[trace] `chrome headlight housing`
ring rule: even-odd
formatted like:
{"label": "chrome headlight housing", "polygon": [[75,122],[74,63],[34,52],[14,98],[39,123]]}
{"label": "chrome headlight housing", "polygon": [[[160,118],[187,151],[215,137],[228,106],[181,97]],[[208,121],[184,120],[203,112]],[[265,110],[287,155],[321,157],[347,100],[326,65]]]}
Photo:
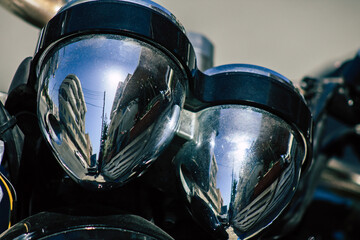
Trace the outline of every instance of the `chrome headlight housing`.
{"label": "chrome headlight housing", "polygon": [[246,239],[255,235],[274,221],[290,202],[296,190],[303,171],[310,164],[311,150],[311,138],[312,118],[303,98],[296,90],[289,80],[277,73],[265,68],[251,65],[236,64],[221,66],[207,70],[204,74],[200,73],[194,83],[193,90],[196,100],[187,99],[187,107],[182,113],[178,135],[187,141],[177,154],[174,161],[177,169],[179,181],[191,213],[197,221],[211,231],[215,231],[222,227],[230,233],[234,233],[242,239]]}
{"label": "chrome headlight housing", "polygon": [[109,1],[75,1],[64,7],[47,25],[42,32],[34,61],[34,71],[36,75],[36,86],[38,90],[38,105],[37,112],[41,129],[55,156],[63,168],[76,182],[91,188],[110,188],[124,184],[130,179],[141,174],[170,142],[178,125],[179,116],[184,103],[188,80],[195,65],[195,53],[180,24],[166,11],[150,1]]}

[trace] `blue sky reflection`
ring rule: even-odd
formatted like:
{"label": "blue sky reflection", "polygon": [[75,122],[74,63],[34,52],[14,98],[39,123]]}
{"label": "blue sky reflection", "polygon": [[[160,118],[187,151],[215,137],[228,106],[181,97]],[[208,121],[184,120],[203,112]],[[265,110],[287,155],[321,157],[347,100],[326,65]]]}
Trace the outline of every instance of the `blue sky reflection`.
{"label": "blue sky reflection", "polygon": [[132,74],[138,65],[141,48],[140,44],[134,40],[120,36],[110,35],[106,35],[98,36],[92,35],[79,38],[66,45],[61,47],[59,51],[53,54],[57,61],[56,66],[56,71],[50,76],[49,87],[49,93],[53,100],[55,105],[59,106],[58,100],[59,88],[63,80],[70,74],[76,75],[80,81],[87,108],[85,124],[85,132],[89,134],[94,153],[99,154],[102,121],[103,115],[103,106],[105,119],[109,120],[110,115],[115,95],[119,82],[123,82],[126,78],[128,74]]}

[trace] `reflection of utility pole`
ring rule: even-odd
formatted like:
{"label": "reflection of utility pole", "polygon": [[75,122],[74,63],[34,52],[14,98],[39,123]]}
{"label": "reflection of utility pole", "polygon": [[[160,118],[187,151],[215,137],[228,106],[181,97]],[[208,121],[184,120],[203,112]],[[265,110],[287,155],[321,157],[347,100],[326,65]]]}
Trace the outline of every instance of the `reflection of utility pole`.
{"label": "reflection of utility pole", "polygon": [[231,190],[230,201],[228,209],[228,218],[231,219],[233,218],[234,210],[234,206],[235,198],[237,190],[237,186],[238,182],[236,179],[236,174],[234,172],[235,167],[234,158],[233,160],[232,174],[231,181]]}
{"label": "reflection of utility pole", "polygon": [[101,132],[101,136],[103,136],[103,132],[104,122],[104,117],[105,103],[106,91],[104,91],[103,102],[102,117],[102,121]]}
{"label": "reflection of utility pole", "polygon": [[104,91],[103,102],[103,106],[101,120],[102,118],[100,141],[100,146],[98,162],[98,166],[99,172],[101,169],[103,157],[104,147],[105,142],[104,135],[104,124],[105,118],[104,120],[105,109],[105,105],[106,91]]}

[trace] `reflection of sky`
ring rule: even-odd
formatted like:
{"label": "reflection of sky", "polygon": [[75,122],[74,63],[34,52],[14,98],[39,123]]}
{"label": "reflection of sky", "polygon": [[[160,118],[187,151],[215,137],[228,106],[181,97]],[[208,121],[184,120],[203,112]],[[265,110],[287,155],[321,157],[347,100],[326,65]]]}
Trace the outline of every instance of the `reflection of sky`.
{"label": "reflection of sky", "polygon": [[240,109],[234,110],[227,108],[219,110],[218,131],[218,135],[216,138],[216,146],[214,150],[218,166],[217,181],[217,185],[220,189],[223,200],[223,204],[229,206],[231,194],[231,188],[233,175],[236,176],[236,180],[239,180],[240,169],[245,166],[242,166],[244,156],[246,156],[246,152],[255,140],[260,131],[262,115],[256,112],[247,111],[239,113]]}
{"label": "reflection of sky", "polygon": [[56,74],[55,81],[52,81],[53,75],[50,76],[49,91],[50,94],[57,105],[59,88],[62,82],[68,74],[75,74],[79,79],[81,83],[87,109],[85,124],[85,132],[89,134],[94,153],[98,153],[100,145],[102,116],[104,100],[104,92],[105,94],[105,115],[109,121],[110,114],[116,91],[119,82],[124,81],[128,73],[133,73],[138,63],[141,49],[139,45],[132,41],[120,41],[116,39],[107,39],[104,37],[96,37],[92,36],[92,38],[88,38],[81,41],[74,42],[64,47],[59,51]]}

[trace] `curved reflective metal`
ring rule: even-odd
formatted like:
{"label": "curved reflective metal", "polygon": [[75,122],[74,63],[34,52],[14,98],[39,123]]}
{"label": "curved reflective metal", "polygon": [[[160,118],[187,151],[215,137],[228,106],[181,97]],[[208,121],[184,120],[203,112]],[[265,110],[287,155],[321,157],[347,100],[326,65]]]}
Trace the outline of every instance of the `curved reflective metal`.
{"label": "curved reflective metal", "polygon": [[117,239],[152,240],[173,240],[173,238],[165,232],[152,223],[139,216],[127,214],[119,215],[97,216],[98,217],[68,215],[49,212],[42,212],[31,216],[19,222],[6,231],[0,234],[0,239],[7,240],[19,239],[24,240],[36,239],[47,240],[72,239],[82,240],[89,239]]}
{"label": "curved reflective metal", "polygon": [[[270,224],[284,209],[290,201],[298,184],[302,164],[306,155],[307,150],[303,137],[286,122],[280,118],[268,112],[251,106],[233,105],[222,105],[208,108],[196,113],[184,110],[181,117],[181,124],[178,132],[179,136],[188,139],[176,156],[175,161],[182,186],[194,217],[214,229],[222,225],[231,229],[242,239],[247,239],[260,231]],[[195,208],[202,206],[201,212]]]}
{"label": "curved reflective metal", "polygon": [[[93,226],[87,227],[81,227],[68,230],[61,232],[55,233],[51,235],[40,238],[43,240],[71,239],[97,239],[101,236],[101,239],[113,239],[115,235],[117,239],[145,240],[157,240],[156,238],[149,236],[145,234],[127,230],[113,228]],[[28,235],[27,233],[23,235]],[[32,238],[27,238],[30,239]]]}
{"label": "curved reflective metal", "polygon": [[[122,239],[127,240],[125,239],[138,240],[156,240],[158,239],[143,233],[139,233],[135,231],[127,230],[119,228],[110,227],[102,226],[81,226],[76,227],[76,226],[71,229],[61,231],[41,237],[41,240],[47,240],[70,239],[114,239],[114,236],[116,236],[116,239]],[[31,239],[36,239],[33,237],[40,234],[35,232],[36,233],[24,233],[16,237],[16,239],[20,239],[24,240]],[[4,234],[5,239],[10,239]]]}
{"label": "curved reflective metal", "polygon": [[39,89],[38,110],[38,115],[43,133],[50,144],[55,155],[65,170],[73,179],[82,184],[98,188],[111,187],[122,184],[141,173],[160,153],[173,137],[185,96],[185,84],[186,76],[170,58],[158,49],[138,40],[122,36],[106,34],[102,35],[97,34],[83,36],[58,44],[46,54],[38,66]]}
{"label": "curved reflective metal", "polygon": [[[106,227],[100,226],[81,226],[77,227],[74,227],[71,229],[60,231],[56,233],[50,234],[41,238],[41,240],[46,240],[69,239],[110,239],[114,239],[115,235],[117,239],[146,240],[157,240],[157,238],[152,237],[145,234],[119,228]],[[33,237],[40,233],[24,233],[16,237],[16,239],[21,239],[25,240],[28,239],[36,239]],[[5,239],[12,239],[10,238],[6,238],[6,234],[4,234]]]}

